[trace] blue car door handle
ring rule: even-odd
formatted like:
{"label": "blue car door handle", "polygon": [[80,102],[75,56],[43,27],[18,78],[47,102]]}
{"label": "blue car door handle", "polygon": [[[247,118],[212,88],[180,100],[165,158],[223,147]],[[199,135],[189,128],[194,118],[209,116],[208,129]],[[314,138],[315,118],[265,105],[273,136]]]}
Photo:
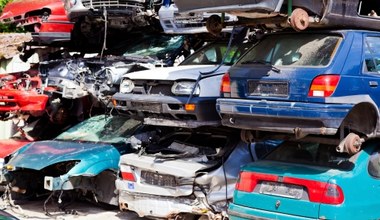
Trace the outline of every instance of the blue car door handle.
{"label": "blue car door handle", "polygon": [[378,87],[378,82],[376,81],[369,81],[370,88],[371,87],[376,87],[374,88]]}

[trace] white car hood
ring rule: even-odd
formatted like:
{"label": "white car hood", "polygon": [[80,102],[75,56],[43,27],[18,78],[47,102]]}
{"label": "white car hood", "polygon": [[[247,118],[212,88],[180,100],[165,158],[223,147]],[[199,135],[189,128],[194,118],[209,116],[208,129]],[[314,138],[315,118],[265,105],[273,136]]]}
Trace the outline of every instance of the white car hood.
{"label": "white car hood", "polygon": [[148,156],[133,154],[125,154],[120,159],[120,166],[126,165],[130,165],[143,170],[149,170],[154,172],[158,172],[163,174],[167,174],[185,178],[195,178],[198,170],[205,169],[215,164],[209,164],[198,162],[202,159],[188,159],[188,158],[173,160],[158,160],[153,156]]}
{"label": "white car hood", "polygon": [[[156,68],[151,70],[147,70],[135,72],[124,75],[124,78],[135,79],[145,79],[166,80],[189,79],[196,80],[201,72],[204,73],[210,72],[216,69],[219,65],[184,65],[182,66],[170,67],[160,68]],[[218,74],[224,73],[231,67],[222,65],[215,73],[220,73]]]}

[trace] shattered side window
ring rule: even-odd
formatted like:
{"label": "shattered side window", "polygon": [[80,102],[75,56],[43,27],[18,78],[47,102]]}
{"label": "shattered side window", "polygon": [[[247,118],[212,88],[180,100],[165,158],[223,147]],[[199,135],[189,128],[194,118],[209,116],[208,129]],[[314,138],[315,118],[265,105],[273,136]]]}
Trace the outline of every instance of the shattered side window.
{"label": "shattered side window", "polygon": [[364,72],[379,73],[380,73],[380,53],[379,55],[380,47],[380,38],[378,37],[366,37],[364,40],[364,57],[365,55],[364,64]]}
{"label": "shattered side window", "polygon": [[358,1],[358,15],[361,16],[367,16],[378,19],[380,18],[379,16],[380,12],[380,2],[371,0],[360,0],[362,1]]}
{"label": "shattered side window", "polygon": [[289,34],[282,34],[280,35],[271,35],[266,37],[248,52],[244,56],[239,62],[240,65],[249,64],[266,63],[278,66],[324,66],[328,65],[334,56],[337,48],[338,47],[342,37],[334,35],[318,34],[299,34],[295,35]]}
{"label": "shattered side window", "polygon": [[240,51],[238,46],[231,46],[231,47],[227,55],[225,57],[225,54],[227,50],[227,43],[211,43],[207,46],[202,48],[194,53],[182,62],[180,65],[201,65],[220,64],[223,60],[223,58],[225,58],[223,64],[226,65],[232,65],[236,60],[236,58],[240,56],[242,52]]}
{"label": "shattered side window", "polygon": [[368,165],[368,171],[370,175],[376,178],[380,178],[380,155],[379,151],[375,151],[370,157]]}
{"label": "shattered side window", "polygon": [[110,116],[102,115],[100,116],[96,116],[89,119],[73,127],[59,135],[55,140],[74,141],[99,142],[108,143],[119,143],[124,142],[125,138],[131,135],[137,126],[141,124],[141,122],[126,117],[118,116]]}

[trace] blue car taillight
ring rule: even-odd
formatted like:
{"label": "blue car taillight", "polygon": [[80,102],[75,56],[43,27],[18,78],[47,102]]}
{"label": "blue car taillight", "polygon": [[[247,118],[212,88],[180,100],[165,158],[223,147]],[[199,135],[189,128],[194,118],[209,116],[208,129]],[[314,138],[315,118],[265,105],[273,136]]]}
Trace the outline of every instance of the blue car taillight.
{"label": "blue car taillight", "polygon": [[340,79],[340,75],[320,75],[313,79],[312,83],[309,90],[308,95],[310,97],[328,97],[332,95],[337,87],[338,84]]}
{"label": "blue car taillight", "polygon": [[220,90],[222,98],[223,97],[231,97],[231,91],[230,76],[228,72],[224,74],[222,78],[221,86]]}
{"label": "blue car taillight", "polygon": [[265,182],[279,183],[282,184],[296,185],[304,187],[307,191],[309,198],[310,202],[320,203],[334,205],[338,205],[344,202],[344,195],[342,189],[338,185],[330,183],[320,181],[303,179],[290,177],[280,177],[277,175],[242,171],[236,184],[236,190],[240,191],[249,192],[253,192],[258,184]]}

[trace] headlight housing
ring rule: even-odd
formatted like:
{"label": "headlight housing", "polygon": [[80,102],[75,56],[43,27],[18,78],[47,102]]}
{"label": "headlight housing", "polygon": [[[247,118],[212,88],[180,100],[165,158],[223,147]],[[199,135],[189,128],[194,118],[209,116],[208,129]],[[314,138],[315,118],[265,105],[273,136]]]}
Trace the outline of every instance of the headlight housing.
{"label": "headlight housing", "polygon": [[[173,94],[178,95],[190,95],[193,90],[194,85],[195,87],[196,82],[188,81],[181,81],[179,82],[175,82],[171,90]],[[193,93],[193,95],[199,95],[200,93],[200,88],[199,84],[197,84],[195,89]]]}
{"label": "headlight housing", "polygon": [[128,79],[124,79],[121,83],[120,86],[120,90],[119,88],[120,93],[130,93],[132,92],[134,88],[134,84],[132,80]]}

